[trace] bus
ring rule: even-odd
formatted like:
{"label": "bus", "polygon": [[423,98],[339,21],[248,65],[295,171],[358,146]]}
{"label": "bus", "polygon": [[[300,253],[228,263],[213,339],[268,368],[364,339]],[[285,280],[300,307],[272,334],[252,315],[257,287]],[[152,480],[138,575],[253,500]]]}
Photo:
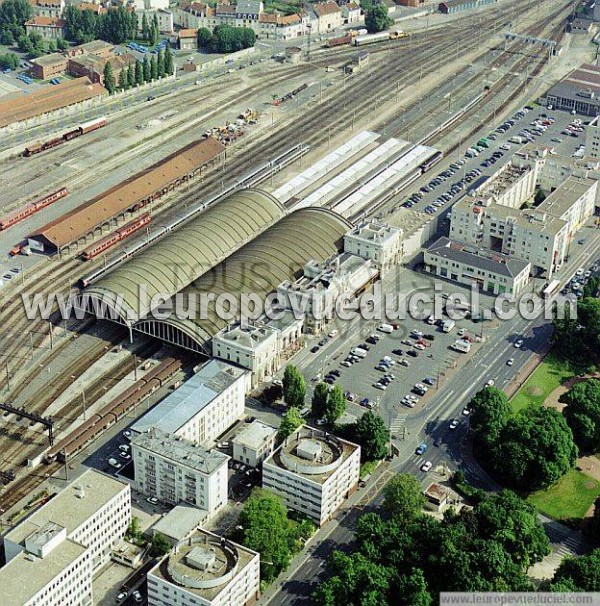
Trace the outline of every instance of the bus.
{"label": "bus", "polygon": [[547,299],[557,292],[560,286],[560,280],[553,280],[545,286],[542,292],[543,299]]}

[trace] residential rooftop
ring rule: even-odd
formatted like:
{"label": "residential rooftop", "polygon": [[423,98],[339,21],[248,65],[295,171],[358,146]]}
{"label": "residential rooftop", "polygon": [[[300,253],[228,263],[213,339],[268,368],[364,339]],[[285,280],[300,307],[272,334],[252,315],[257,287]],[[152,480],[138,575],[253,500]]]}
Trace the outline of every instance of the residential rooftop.
{"label": "residential rooftop", "polygon": [[176,542],[183,540],[196,528],[208,519],[208,512],[188,504],[185,505],[178,505],[160,518],[161,519],[152,526],[152,532],[159,533]]}
{"label": "residential rooftop", "polygon": [[12,542],[22,544],[31,534],[50,523],[54,523],[65,528],[69,535],[117,495],[125,490],[129,491],[129,486],[115,478],[92,469],[89,469],[80,476],[9,532],[6,536]]}
{"label": "residential rooftop", "polygon": [[539,211],[547,212],[560,218],[572,207],[575,202],[585,195],[590,188],[597,187],[598,180],[585,177],[570,176],[560,185],[539,205],[535,208]]}
{"label": "residential rooftop", "polygon": [[174,433],[198,414],[241,377],[249,372],[247,370],[218,359],[212,359],[206,364],[192,377],[180,387],[139,419],[132,427],[132,431],[142,433],[153,426],[167,433]]}
{"label": "residential rooftop", "polygon": [[208,450],[180,436],[164,432],[154,427],[143,433],[132,436],[131,445],[143,448],[161,457],[205,474],[210,475],[229,460],[228,456],[216,450]]}

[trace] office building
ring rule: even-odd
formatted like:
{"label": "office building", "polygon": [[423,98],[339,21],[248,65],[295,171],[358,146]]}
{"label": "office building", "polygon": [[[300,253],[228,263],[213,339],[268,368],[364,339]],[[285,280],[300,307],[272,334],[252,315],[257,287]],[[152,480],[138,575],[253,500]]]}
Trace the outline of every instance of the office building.
{"label": "office building", "polygon": [[148,573],[148,606],[246,606],[258,600],[260,593],[260,557],[258,553],[204,530],[198,530],[189,537],[178,543],[172,551]]}
{"label": "office building", "polygon": [[355,227],[344,236],[344,251],[365,259],[372,260],[379,269],[383,275],[385,271],[399,263],[402,255],[402,230],[374,221],[365,221]]}
{"label": "office building", "polygon": [[600,112],[600,67],[589,64],[583,64],[571,72],[549,90],[547,94],[547,104],[554,109],[565,110],[587,116],[597,116]]}
{"label": "office building", "polygon": [[132,427],[132,433],[145,433],[149,428],[154,427],[164,432],[174,434],[196,443],[207,445],[228,429],[235,421],[244,415],[245,393],[250,389],[251,373],[247,370],[218,359],[211,359],[192,377],[138,420]]}
{"label": "office building", "polygon": [[360,446],[354,444],[325,432],[302,425],[278,447],[270,457],[263,462],[263,487],[273,491],[281,496],[286,506],[307,516],[320,525],[330,519],[344,501],[356,490],[359,480],[360,456]]}
{"label": "office building", "polygon": [[228,456],[218,451],[210,451],[180,436],[166,433],[154,426],[143,433],[134,435],[131,441],[131,449],[135,472],[134,486],[142,493],[167,503],[176,504],[183,502],[192,504],[211,515],[227,502],[228,484]]}

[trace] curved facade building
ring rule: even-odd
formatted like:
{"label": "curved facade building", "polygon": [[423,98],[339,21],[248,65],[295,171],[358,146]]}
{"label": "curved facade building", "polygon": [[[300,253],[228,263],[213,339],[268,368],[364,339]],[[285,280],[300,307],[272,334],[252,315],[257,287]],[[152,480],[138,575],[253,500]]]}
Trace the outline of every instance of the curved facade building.
{"label": "curved facade building", "polygon": [[217,265],[226,258],[284,216],[285,211],[281,203],[268,193],[258,190],[247,189],[232,194],[187,223],[176,231],[169,234],[86,289],[85,296],[112,300],[121,321],[130,326],[147,316],[150,311],[152,298],[156,295],[171,297]]}
{"label": "curved facade building", "polygon": [[[230,323],[239,319],[239,311],[224,319],[217,313],[215,299],[224,294],[239,303],[240,295],[256,294],[262,300],[283,281],[297,278],[301,273],[305,264],[310,260],[323,261],[343,250],[343,237],[350,227],[349,223],[338,215],[326,209],[313,207],[299,210],[286,216],[210,271],[196,279],[180,293],[181,309],[194,310],[191,301],[195,299],[197,314],[191,313],[189,318],[183,319],[173,314],[168,319],[148,318],[137,323],[134,329],[169,342],[202,351],[207,342]],[[209,293],[213,298],[202,310],[202,296]]]}

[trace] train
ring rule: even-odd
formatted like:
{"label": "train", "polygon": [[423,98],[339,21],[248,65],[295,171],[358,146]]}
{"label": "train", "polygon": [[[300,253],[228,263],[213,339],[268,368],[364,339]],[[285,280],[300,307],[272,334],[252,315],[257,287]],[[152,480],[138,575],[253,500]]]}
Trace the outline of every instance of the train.
{"label": "train", "polygon": [[355,37],[351,43],[355,46],[362,46],[392,40],[403,38],[409,35],[401,29],[394,29],[396,30],[382,32]]}
{"label": "train", "polygon": [[293,99],[296,95],[308,88],[308,84],[305,83],[292,91],[283,96],[274,99],[273,104],[276,106],[278,106],[283,102]]}
{"label": "train", "polygon": [[23,153],[23,157],[29,157],[55,147],[61,144],[98,129],[106,126],[106,117],[101,117],[94,120],[83,123],[79,125],[74,129],[65,133],[61,136],[42,143],[37,143],[26,148]]}
{"label": "train", "polygon": [[420,169],[423,174],[428,171],[443,158],[443,151],[438,151],[430,157],[427,161],[420,165]]}
{"label": "train", "polygon": [[126,415],[156,390],[166,385],[171,378],[181,369],[181,361],[173,358],[166,358],[156,366],[142,378],[137,381],[123,393],[112,400],[65,437],[50,447],[45,456],[45,462],[49,464],[58,461],[64,462],[77,454],[88,446],[106,430]]}
{"label": "train", "polygon": [[23,207],[12,212],[0,219],[0,231],[5,230],[12,226],[37,212],[43,208],[52,204],[58,200],[67,196],[69,192],[67,188],[63,187],[56,191],[28,204]]}
{"label": "train", "polygon": [[327,48],[332,48],[337,46],[348,45],[352,43],[353,36],[349,34],[342,37],[332,38],[327,40],[324,46]]}
{"label": "train", "polygon": [[127,223],[120,228],[102,238],[97,242],[86,248],[81,254],[82,258],[87,261],[92,259],[115,245],[151,222],[151,217],[149,213],[144,213],[135,219]]}

